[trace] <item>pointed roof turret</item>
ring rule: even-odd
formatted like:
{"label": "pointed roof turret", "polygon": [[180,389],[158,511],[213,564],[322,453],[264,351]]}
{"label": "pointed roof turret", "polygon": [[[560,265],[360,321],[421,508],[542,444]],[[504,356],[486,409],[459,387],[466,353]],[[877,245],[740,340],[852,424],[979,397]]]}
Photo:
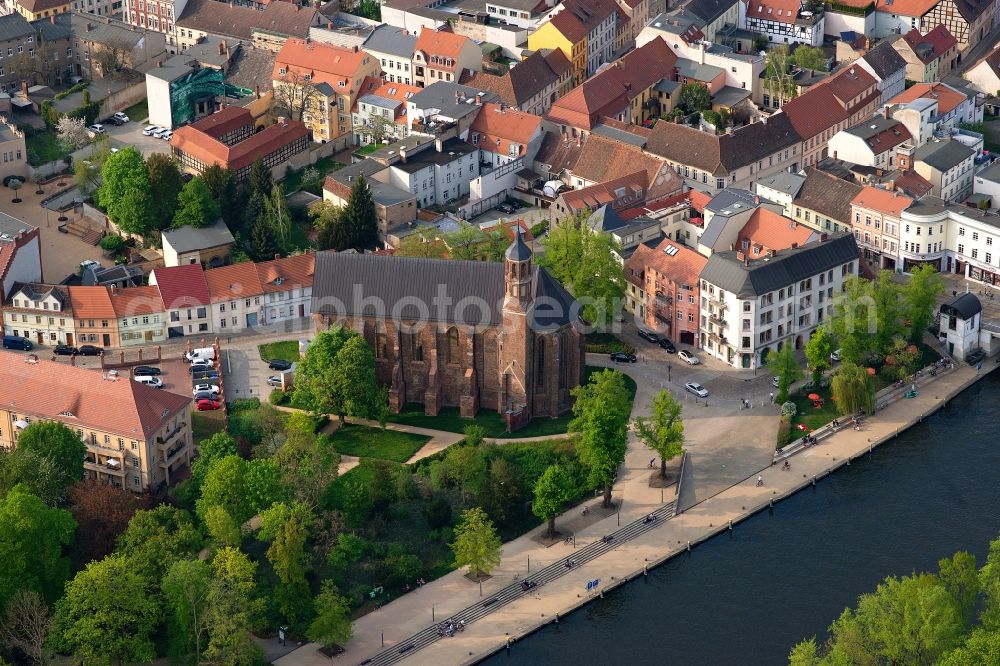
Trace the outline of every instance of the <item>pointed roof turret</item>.
{"label": "pointed roof turret", "polygon": [[522,230],[520,225],[514,224],[515,237],[513,242],[506,251],[505,258],[509,261],[523,262],[531,259],[533,254],[531,250],[523,240],[522,235]]}

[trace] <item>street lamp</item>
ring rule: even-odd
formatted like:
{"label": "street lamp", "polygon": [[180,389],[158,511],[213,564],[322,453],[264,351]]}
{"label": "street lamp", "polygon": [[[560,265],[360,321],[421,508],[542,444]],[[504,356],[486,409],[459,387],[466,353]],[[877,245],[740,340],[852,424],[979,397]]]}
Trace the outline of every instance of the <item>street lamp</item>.
{"label": "street lamp", "polygon": [[666,365],[667,366],[668,376],[668,384],[671,380],[671,367],[672,367],[669,361],[668,361]]}

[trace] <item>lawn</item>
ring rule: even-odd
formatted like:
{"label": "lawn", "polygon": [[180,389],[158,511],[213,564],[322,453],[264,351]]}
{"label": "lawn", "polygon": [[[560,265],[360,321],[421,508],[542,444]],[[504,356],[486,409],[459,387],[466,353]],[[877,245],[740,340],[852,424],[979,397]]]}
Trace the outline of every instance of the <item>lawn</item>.
{"label": "lawn", "polygon": [[196,444],[205,439],[209,438],[216,433],[224,431],[226,427],[226,422],[222,415],[222,412],[192,412],[192,436],[193,440]]}
{"label": "lawn", "polygon": [[[305,171],[311,167],[307,166],[302,169],[290,171],[286,176],[282,182],[283,187],[286,194],[292,193],[302,189],[302,178]],[[336,161],[331,157],[326,157],[319,160],[311,166],[314,169],[322,176],[339,169],[346,165]],[[322,181],[320,181],[319,185],[306,189],[317,195],[321,195]]]}
{"label": "lawn", "polygon": [[300,361],[299,346],[299,340],[288,340],[262,344],[258,346],[261,359],[265,361],[269,361],[273,359],[279,359],[294,363]]}
{"label": "lawn", "polygon": [[623,341],[613,334],[604,332],[595,332],[586,334],[586,351],[589,353],[609,353],[619,351],[630,353],[635,353],[635,348],[630,344]]}
{"label": "lawn", "polygon": [[31,134],[26,136],[26,145],[29,163],[34,166],[38,166],[67,157],[70,153],[59,142],[54,131],[46,131],[38,130]]}
{"label": "lawn", "polygon": [[354,154],[363,156],[368,155],[377,151],[383,146],[377,143],[372,143],[367,145],[359,147]]}
{"label": "lawn", "polygon": [[[833,400],[830,385],[826,384],[819,389],[809,388],[804,388],[789,398],[796,404],[797,412],[793,418],[790,442],[794,442],[806,433],[797,428],[797,424],[804,424],[812,431],[827,424],[839,415]],[[822,407],[818,409],[814,407],[813,403],[807,396],[813,393],[820,395],[824,402]]]}
{"label": "lawn", "polygon": [[125,109],[124,112],[132,122],[143,122],[147,121],[149,116],[148,107],[148,99],[144,98],[143,100]]}
{"label": "lawn", "polygon": [[[546,436],[566,433],[573,415],[569,413],[556,418],[548,418],[542,417],[534,419],[526,426],[512,433],[507,433],[503,417],[495,411],[481,410],[474,419],[461,418],[458,407],[443,407],[437,417],[424,415],[423,405],[407,404],[399,414],[391,415],[389,420],[396,423],[451,432],[462,433],[468,425],[477,424],[484,428],[487,438],[501,439]],[[634,399],[637,387],[634,381],[625,374],[625,383],[630,392],[630,398]],[[584,382],[589,381],[590,375],[603,369],[595,366],[586,366]]]}
{"label": "lawn", "polygon": [[408,460],[432,438],[426,436],[351,424],[345,424],[332,434],[331,440],[338,453],[360,457],[369,457],[403,463]]}

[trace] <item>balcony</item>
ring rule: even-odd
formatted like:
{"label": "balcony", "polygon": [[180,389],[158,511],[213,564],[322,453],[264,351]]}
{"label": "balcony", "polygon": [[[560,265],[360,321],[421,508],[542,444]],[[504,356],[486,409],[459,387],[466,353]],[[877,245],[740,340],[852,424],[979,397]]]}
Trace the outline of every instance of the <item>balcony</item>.
{"label": "balcony", "polygon": [[713,323],[721,327],[725,327],[727,324],[726,320],[722,317],[720,312],[720,314],[709,314],[707,318]]}
{"label": "balcony", "polygon": [[719,297],[712,296],[708,296],[706,299],[709,304],[714,305],[718,309],[720,313],[724,313],[727,309],[726,303]]}
{"label": "balcony", "polygon": [[117,458],[106,457],[99,454],[97,455],[89,454],[85,457],[84,464],[85,469],[100,474],[112,474],[124,477],[125,473],[123,464],[121,459]]}
{"label": "balcony", "polygon": [[159,463],[161,467],[169,467],[176,460],[176,456],[187,448],[187,442],[182,440],[178,442],[169,449],[164,452],[162,461]]}
{"label": "balcony", "polygon": [[168,444],[174,437],[180,433],[186,428],[187,424],[182,422],[178,426],[177,428],[170,432],[166,435],[162,437],[158,436],[156,438],[156,444],[159,445]]}
{"label": "balcony", "polygon": [[707,333],[708,338],[715,341],[725,344],[727,341],[726,337],[723,335],[714,331],[709,330]]}

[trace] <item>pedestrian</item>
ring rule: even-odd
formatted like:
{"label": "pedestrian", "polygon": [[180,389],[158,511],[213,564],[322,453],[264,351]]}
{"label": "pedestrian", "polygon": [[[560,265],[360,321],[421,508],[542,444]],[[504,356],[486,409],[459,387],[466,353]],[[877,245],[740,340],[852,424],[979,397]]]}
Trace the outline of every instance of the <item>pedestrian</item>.
{"label": "pedestrian", "polygon": [[763,485],[763,480],[762,475],[758,475],[756,484],[758,487]]}
{"label": "pedestrian", "polygon": [[650,460],[649,464],[649,468],[654,468],[655,458],[654,458]]}
{"label": "pedestrian", "polygon": [[285,627],[279,627],[278,637],[280,645],[284,646],[286,645],[285,634]]}
{"label": "pedestrian", "polygon": [[775,397],[773,392],[771,392],[769,393],[770,403],[773,404],[774,404],[774,397]]}

